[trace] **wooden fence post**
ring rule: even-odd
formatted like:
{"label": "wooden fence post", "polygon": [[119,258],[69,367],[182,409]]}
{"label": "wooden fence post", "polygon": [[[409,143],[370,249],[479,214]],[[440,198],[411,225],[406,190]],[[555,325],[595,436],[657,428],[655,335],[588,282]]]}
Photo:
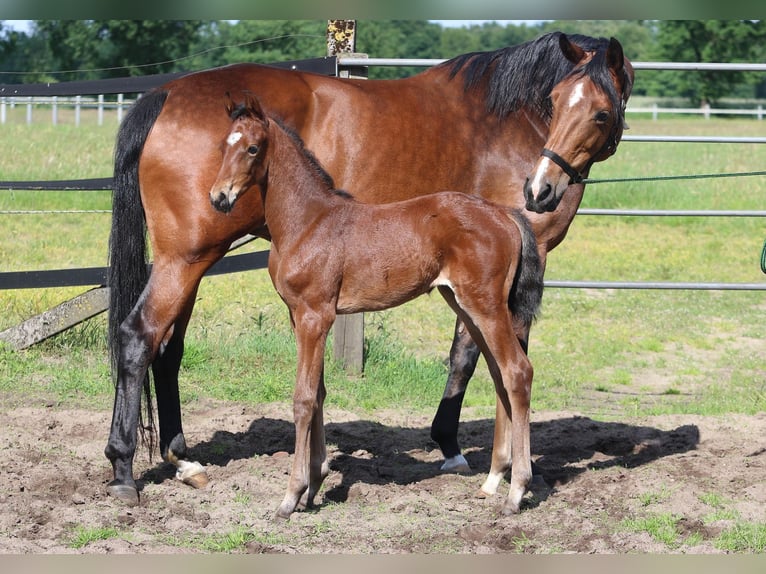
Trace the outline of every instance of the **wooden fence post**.
{"label": "wooden fence post", "polygon": [[[347,371],[358,374],[363,373],[364,363],[364,315],[360,313],[351,315],[341,315],[337,317],[333,327],[333,338],[334,356],[336,360],[342,363]],[[355,53],[355,42],[356,22],[352,20],[328,20],[327,29],[327,56]],[[353,77],[362,77],[359,73],[356,69]],[[349,77],[347,73],[340,73],[340,77]]]}

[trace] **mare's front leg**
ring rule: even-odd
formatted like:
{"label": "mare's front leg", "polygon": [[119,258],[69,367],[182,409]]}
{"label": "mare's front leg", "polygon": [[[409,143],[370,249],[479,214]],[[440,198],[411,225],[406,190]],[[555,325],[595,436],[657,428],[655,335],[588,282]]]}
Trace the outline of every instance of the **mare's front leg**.
{"label": "mare's front leg", "polygon": [[456,324],[452,346],[450,352],[450,369],[444,392],[431,426],[431,438],[438,443],[445,460],[441,467],[442,470],[453,472],[470,472],[470,467],[462,454],[458,441],[458,427],[463,400],[468,383],[474,372],[480,355],[479,349],[459,317]]}
{"label": "mare's front leg", "polygon": [[309,505],[313,502],[313,497],[319,489],[327,469],[322,410],[325,391],[323,382],[324,354],[327,336],[334,319],[334,307],[323,312],[302,307],[291,312],[297,348],[297,371],[293,402],[293,412],[295,427],[295,449],[293,463],[286,493],[277,511],[277,518],[289,518],[303,498],[304,504]]}

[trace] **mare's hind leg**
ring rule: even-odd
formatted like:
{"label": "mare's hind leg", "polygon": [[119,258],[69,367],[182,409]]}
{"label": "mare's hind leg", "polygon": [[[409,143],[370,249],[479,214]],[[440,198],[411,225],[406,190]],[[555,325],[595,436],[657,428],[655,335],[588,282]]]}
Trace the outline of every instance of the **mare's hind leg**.
{"label": "mare's hind leg", "polygon": [[450,352],[450,369],[444,392],[431,426],[431,438],[438,443],[445,460],[440,469],[453,472],[470,472],[470,467],[462,454],[458,441],[458,430],[460,414],[464,397],[468,383],[475,370],[479,357],[480,351],[459,317],[456,324],[452,346]]}
{"label": "mare's hind leg", "polygon": [[[173,266],[155,262],[151,277],[136,305],[120,327],[119,332],[117,367],[117,378],[111,428],[105,452],[113,467],[114,479],[107,487],[110,494],[131,505],[139,503],[138,492],[133,475],[133,460],[136,448],[139,416],[141,405],[141,391],[150,366],[166,334],[196,292],[200,279],[210,264]],[[165,417],[167,426],[175,428],[171,418]],[[177,395],[177,386],[169,390]],[[180,413],[176,418],[180,429]],[[176,346],[176,354],[180,357]]]}
{"label": "mare's hind leg", "polygon": [[173,324],[171,337],[166,344],[162,345],[152,365],[159,423],[160,452],[163,459],[177,467],[176,478],[196,488],[204,488],[208,483],[208,477],[204,468],[199,462],[187,460],[187,448],[183,432],[178,380],[179,371],[184,349],[184,338],[193,307],[196,293],[196,288],[186,306]]}

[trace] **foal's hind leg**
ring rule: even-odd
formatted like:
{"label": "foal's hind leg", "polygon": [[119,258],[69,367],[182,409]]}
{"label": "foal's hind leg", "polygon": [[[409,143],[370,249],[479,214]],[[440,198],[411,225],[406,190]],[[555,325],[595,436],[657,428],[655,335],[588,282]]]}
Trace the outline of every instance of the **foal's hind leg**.
{"label": "foal's hind leg", "polygon": [[460,414],[464,397],[468,383],[475,370],[480,354],[479,350],[462,321],[458,318],[456,322],[455,332],[450,353],[450,369],[444,392],[431,426],[431,438],[438,443],[445,460],[440,469],[453,472],[470,472],[470,467],[462,454],[458,441],[458,430]]}

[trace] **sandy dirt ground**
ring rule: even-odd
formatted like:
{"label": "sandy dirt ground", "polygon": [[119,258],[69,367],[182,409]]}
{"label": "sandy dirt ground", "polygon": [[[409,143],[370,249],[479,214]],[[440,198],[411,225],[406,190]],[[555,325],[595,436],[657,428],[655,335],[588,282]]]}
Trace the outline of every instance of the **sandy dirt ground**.
{"label": "sandy dirt ground", "polygon": [[[291,408],[285,404],[254,406],[203,400],[185,407],[184,427],[192,456],[206,466],[211,483],[198,491],[174,479],[173,469],[139,448],[134,468],[141,487],[141,505],[129,508],[106,494],[106,484],[112,479],[111,467],[103,454],[111,413],[50,404],[35,406],[1,403],[0,552],[9,554],[92,553],[178,554],[223,552],[304,554],[441,553],[487,554],[502,553],[663,553],[709,554],[722,552],[715,540],[737,522],[766,523],[766,414],[727,417],[665,416],[608,423],[566,412],[534,412],[532,418],[532,453],[539,474],[518,515],[506,517],[499,513],[507,482],[496,496],[482,500],[474,497],[489,466],[493,420],[464,413],[460,437],[473,474],[446,474],[440,471],[441,454],[429,437],[430,418],[393,410],[362,417],[329,408],[325,416],[331,471],[313,509],[295,514],[288,522],[273,517],[285,490],[293,451]],[[671,516],[675,534],[663,542],[635,525],[638,520]]]}

